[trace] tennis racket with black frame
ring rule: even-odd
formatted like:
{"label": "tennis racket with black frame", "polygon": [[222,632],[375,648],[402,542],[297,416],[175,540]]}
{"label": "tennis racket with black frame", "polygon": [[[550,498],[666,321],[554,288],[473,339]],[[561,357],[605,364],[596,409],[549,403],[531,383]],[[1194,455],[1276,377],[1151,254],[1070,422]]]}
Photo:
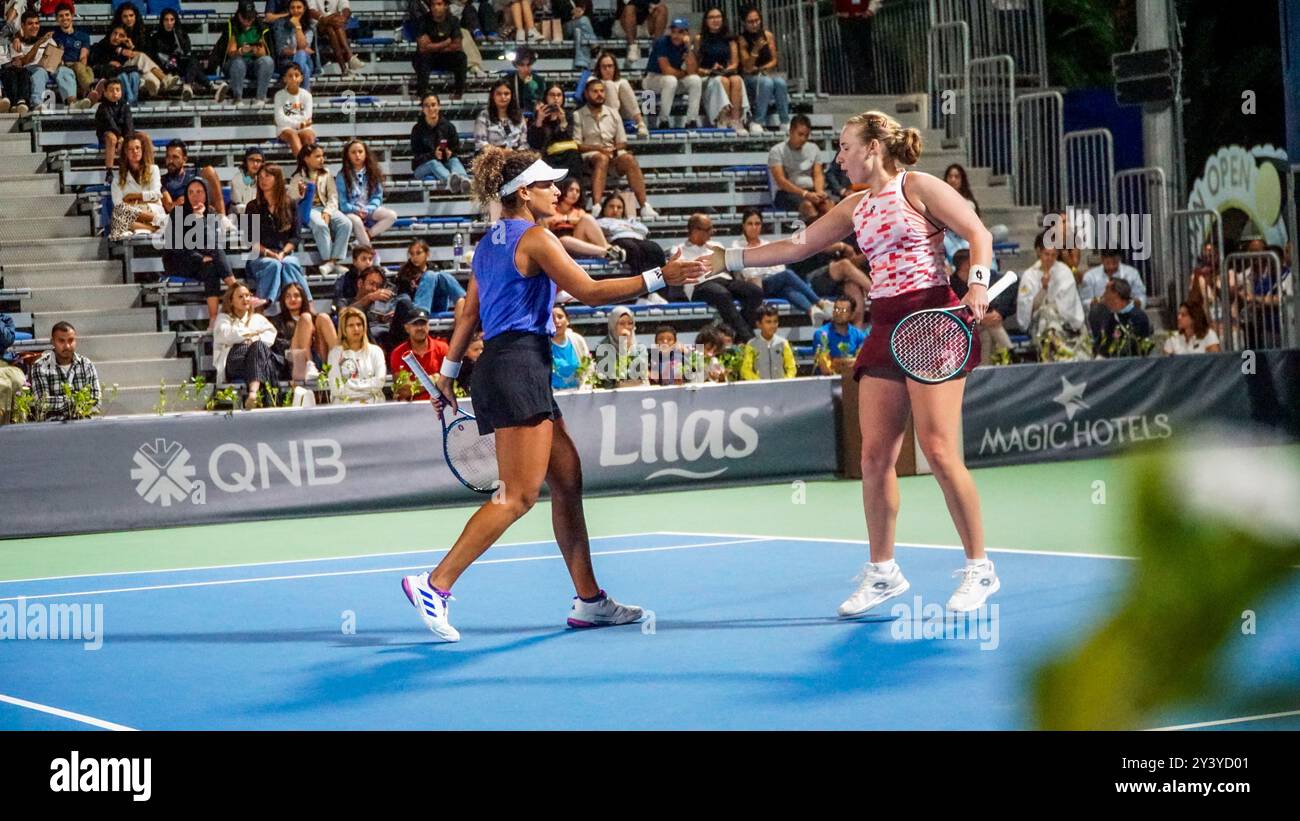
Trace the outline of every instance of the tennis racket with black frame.
{"label": "tennis racket with black frame", "polygon": [[430,395],[443,398],[438,410],[443,433],[443,449],[446,462],[456,479],[469,489],[482,494],[492,494],[499,485],[495,438],[492,434],[480,435],[475,419],[457,406],[456,413],[451,420],[447,420],[446,407],[453,404],[450,399],[440,392],[434,382],[425,371],[414,354],[409,352],[402,358],[415,377]]}
{"label": "tennis racket with black frame", "polygon": [[[972,352],[973,344],[973,319],[967,306],[926,309],[910,313],[895,325],[890,337],[890,352],[895,362],[909,378],[928,385],[943,382],[962,374]],[[990,302],[1018,280],[1016,272],[1007,272],[987,291]]]}

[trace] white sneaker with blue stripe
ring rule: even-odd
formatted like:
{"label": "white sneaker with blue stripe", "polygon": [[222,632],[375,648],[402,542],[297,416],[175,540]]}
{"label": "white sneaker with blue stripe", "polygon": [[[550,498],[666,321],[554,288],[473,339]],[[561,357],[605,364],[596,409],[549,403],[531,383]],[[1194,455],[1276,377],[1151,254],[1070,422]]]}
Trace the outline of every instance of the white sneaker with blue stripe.
{"label": "white sneaker with blue stripe", "polygon": [[449,622],[449,608],[448,603],[453,597],[444,598],[432,588],[429,582],[429,572],[403,577],[402,588],[407,598],[419,613],[426,627],[442,641],[453,642],[459,641],[461,635]]}

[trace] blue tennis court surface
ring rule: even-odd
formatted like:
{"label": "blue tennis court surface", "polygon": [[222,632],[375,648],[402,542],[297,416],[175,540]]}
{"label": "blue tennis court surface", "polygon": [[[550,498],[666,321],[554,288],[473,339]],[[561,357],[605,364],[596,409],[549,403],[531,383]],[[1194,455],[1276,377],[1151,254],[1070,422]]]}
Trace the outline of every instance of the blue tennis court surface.
{"label": "blue tennis court surface", "polygon": [[[1132,563],[1097,557],[1021,552],[994,552],[1003,587],[981,619],[961,622],[967,637],[929,638],[944,621],[926,623],[927,611],[891,617],[890,605],[941,607],[956,583],[951,574],[964,561],[958,549],[900,547],[898,556],[913,589],[868,620],[844,623],[833,616],[866,555],[861,543],[662,532],[593,539],[598,578],[612,596],[653,610],[653,618],[641,625],[575,632],[564,625],[572,587],[552,542],[494,547],[461,578],[450,613],[463,638],[459,644],[434,644],[400,590],[401,576],[436,564],[437,551],[209,569],[104,575],[0,583],[0,605],[103,604],[103,646],[89,651],[81,641],[0,641],[0,726],[4,729],[89,729],[86,718],[137,729],[474,729],[482,728],[631,729],[1005,729],[1030,727],[1027,676],[1042,659],[1087,634],[1122,587]],[[1258,611],[1259,633],[1233,645],[1230,664],[1253,685],[1300,681],[1300,643],[1290,629],[1300,615],[1300,579]],[[1167,723],[1201,722],[1243,715],[1209,707]],[[1288,716],[1237,725],[1233,729],[1296,727],[1300,720]],[[77,714],[65,718],[11,703],[14,698]]]}

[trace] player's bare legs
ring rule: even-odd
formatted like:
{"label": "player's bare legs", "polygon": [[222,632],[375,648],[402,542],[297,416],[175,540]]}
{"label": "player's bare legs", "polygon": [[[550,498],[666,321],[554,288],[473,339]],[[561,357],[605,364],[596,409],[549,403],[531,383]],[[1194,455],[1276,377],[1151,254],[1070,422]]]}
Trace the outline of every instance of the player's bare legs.
{"label": "player's bare legs", "polygon": [[862,439],[861,465],[862,473],[862,493],[872,562],[884,562],[894,558],[895,525],[899,509],[899,491],[895,466],[901,451],[909,408],[908,388],[902,381],[865,376],[859,382],[858,416]]}
{"label": "player's bare legs", "polygon": [[960,437],[962,400],[965,382],[964,378],[931,385],[926,385],[908,380],[907,386],[910,397],[917,440],[942,491],[949,511],[968,559],[982,559],[986,558],[979,498],[975,483],[964,463],[963,444]]}

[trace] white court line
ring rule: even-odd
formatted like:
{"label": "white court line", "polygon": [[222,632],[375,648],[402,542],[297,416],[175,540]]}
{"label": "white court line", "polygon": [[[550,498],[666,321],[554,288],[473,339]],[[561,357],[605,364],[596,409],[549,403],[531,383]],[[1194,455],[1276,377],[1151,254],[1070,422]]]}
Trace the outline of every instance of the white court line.
{"label": "white court line", "polygon": [[[143,575],[157,573],[169,573],[306,563],[353,560],[366,558],[448,552],[449,548],[424,549],[314,558],[310,558],[188,567],[119,571],[1,580],[0,585],[17,583],[128,575]],[[645,532],[591,537],[591,541],[609,539],[634,538],[661,535],[680,535],[655,532]],[[494,544],[493,547],[519,547],[533,545],[549,545],[555,543],[552,539],[520,542]]]}
{"label": "white court line", "polygon": [[[0,602],[15,601],[21,598],[27,601],[45,599],[103,595],[117,593],[190,588],[277,581],[385,573],[427,569],[427,563],[422,565],[277,576],[218,580],[60,593],[41,594],[0,598]],[[663,552],[677,550],[756,543],[769,540],[759,538],[706,542],[692,544],[599,551],[591,551],[592,556]],[[481,560],[475,561],[475,565],[511,563],[530,561],[561,560],[562,556],[557,553],[540,556],[516,557]]]}
{"label": "white court line", "polygon": [[1293,710],[1284,712],[1226,719],[1171,726],[1152,728],[1148,731],[1175,731],[1195,729],[1264,720],[1268,720],[1287,717],[1300,716],[1300,710]]}
{"label": "white court line", "polygon": [[[868,542],[864,540],[833,538],[770,535],[668,531],[659,531],[663,535],[688,536],[698,536],[748,538],[777,541],[781,540],[820,543],[853,544],[868,547]],[[1077,552],[987,547],[987,552],[1064,557],[1135,561],[1137,557]],[[895,546],[906,547],[914,547],[927,549],[964,550],[961,545],[954,545],[898,541]]]}
{"label": "white court line", "polygon": [[104,729],[118,731],[136,731],[133,728],[77,713],[0,694],[0,702],[8,703],[17,706],[79,722]]}

